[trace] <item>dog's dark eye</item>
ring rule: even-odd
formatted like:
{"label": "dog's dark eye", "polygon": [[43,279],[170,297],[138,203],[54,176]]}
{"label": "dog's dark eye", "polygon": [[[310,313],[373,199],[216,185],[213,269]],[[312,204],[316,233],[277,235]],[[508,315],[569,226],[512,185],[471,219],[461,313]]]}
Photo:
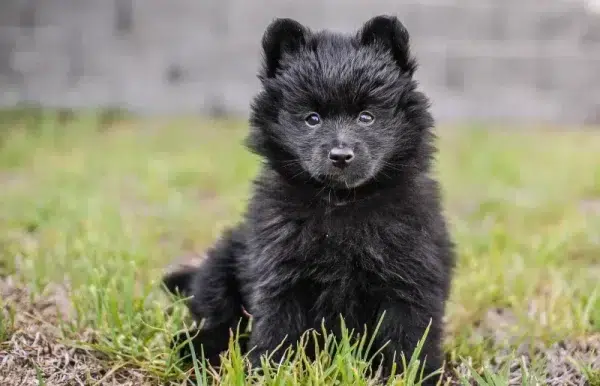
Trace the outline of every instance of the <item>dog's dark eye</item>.
{"label": "dog's dark eye", "polygon": [[310,113],[305,119],[305,121],[308,126],[313,127],[318,126],[321,122],[321,117],[316,113]]}
{"label": "dog's dark eye", "polygon": [[373,123],[375,119],[373,115],[370,113],[366,111],[364,111],[360,113],[358,117],[358,122],[363,125],[369,125]]}

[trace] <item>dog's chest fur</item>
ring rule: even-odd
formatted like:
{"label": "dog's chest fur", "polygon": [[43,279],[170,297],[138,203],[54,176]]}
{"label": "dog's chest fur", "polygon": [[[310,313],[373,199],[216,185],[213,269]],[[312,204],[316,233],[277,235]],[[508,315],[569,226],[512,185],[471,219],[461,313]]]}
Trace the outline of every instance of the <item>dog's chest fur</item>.
{"label": "dog's chest fur", "polygon": [[382,206],[372,207],[350,203],[342,206],[314,206],[310,208],[291,205],[258,196],[254,200],[249,213],[250,226],[248,258],[256,288],[262,288],[261,295],[302,297],[302,301],[315,319],[331,319],[341,314],[356,320],[346,320],[347,324],[359,326],[364,323],[371,323],[384,302],[402,299],[408,301],[417,300],[418,290],[412,286],[422,266],[415,258],[420,254],[415,249],[427,239],[423,230],[409,223],[411,216],[398,208]]}

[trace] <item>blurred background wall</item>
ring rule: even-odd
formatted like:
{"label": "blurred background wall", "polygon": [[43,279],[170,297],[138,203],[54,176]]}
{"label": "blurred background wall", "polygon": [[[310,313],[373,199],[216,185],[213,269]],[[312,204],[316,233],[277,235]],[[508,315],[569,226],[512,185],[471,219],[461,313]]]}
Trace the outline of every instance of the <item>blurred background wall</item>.
{"label": "blurred background wall", "polygon": [[431,0],[415,1],[361,0],[0,0],[0,106],[10,107],[25,102],[50,107],[120,107],[143,113],[177,114],[186,113],[246,115],[250,99],[259,87],[256,75],[260,57],[259,44],[264,28],[275,17],[292,17],[313,28],[326,28],[352,32],[371,16],[381,13],[397,14],[412,33],[414,50],[421,64],[417,78],[432,100],[434,112],[439,121],[476,120],[532,121],[577,124],[600,123],[600,13],[590,6],[591,0]]}

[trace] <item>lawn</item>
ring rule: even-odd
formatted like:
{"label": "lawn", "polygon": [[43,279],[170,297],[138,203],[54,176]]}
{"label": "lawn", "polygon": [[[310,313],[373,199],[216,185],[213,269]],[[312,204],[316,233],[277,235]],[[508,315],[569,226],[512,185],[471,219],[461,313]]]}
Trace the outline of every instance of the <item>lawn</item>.
{"label": "lawn", "polygon": [[[170,300],[159,287],[160,276],[175,257],[201,252],[243,212],[259,162],[241,146],[247,127],[242,121],[209,121],[192,118],[146,120],[106,115],[37,113],[0,113],[0,385],[118,384],[123,385],[244,384],[243,363],[237,353],[230,354],[218,375],[197,367],[190,370],[180,367],[174,351],[169,348],[169,338],[188,322],[185,307]],[[485,385],[525,384],[600,385],[600,130],[472,125],[468,127],[438,127],[440,151],[435,172],[443,185],[445,207],[460,257],[447,310],[447,381]],[[363,373],[365,367],[348,342],[341,342],[341,352],[333,358],[324,353],[318,362],[302,370],[302,353],[290,357],[279,369],[267,369],[265,377],[247,380],[268,385],[330,385],[335,377],[341,385],[369,384]],[[411,386],[419,363],[413,361],[395,384]]]}

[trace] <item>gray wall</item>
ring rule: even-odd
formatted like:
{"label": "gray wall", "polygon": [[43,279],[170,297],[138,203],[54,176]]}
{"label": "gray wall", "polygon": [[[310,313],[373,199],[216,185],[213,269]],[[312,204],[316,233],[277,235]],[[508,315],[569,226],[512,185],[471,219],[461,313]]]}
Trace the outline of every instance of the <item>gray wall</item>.
{"label": "gray wall", "polygon": [[64,107],[118,106],[146,113],[220,113],[247,114],[249,98],[259,89],[255,74],[259,64],[259,41],[264,28],[274,16],[292,17],[312,27],[352,31],[368,18],[378,13],[395,13],[404,21],[413,37],[414,50],[421,64],[417,77],[432,100],[435,115],[440,120],[471,119],[497,119],[517,121],[546,121],[575,124],[600,122],[600,16],[585,9],[583,1],[569,0],[426,0],[420,1],[362,0],[0,0],[0,105],[11,106],[24,101]]}

